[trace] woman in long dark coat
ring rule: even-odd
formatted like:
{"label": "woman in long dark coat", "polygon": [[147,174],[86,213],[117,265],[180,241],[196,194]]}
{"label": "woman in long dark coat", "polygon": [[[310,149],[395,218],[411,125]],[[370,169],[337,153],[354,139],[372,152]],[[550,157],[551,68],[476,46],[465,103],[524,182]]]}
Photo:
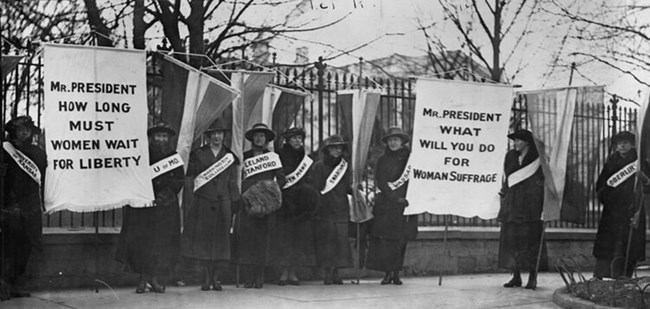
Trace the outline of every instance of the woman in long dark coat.
{"label": "woman in long dark coat", "polygon": [[[316,254],[319,266],[323,268],[324,274],[324,284],[344,284],[339,276],[338,269],[352,266],[352,258],[350,246],[348,239],[348,226],[350,219],[349,203],[347,194],[352,194],[352,177],[350,165],[344,159],[343,153],[347,144],[340,135],[333,135],[326,139],[322,148],[322,159],[314,164],[312,174],[315,188],[321,191],[321,201],[314,226],[315,230]],[[336,175],[342,175],[339,179]]]}
{"label": "woman in long dark coat", "polygon": [[[237,184],[237,170],[239,163],[238,159],[223,143],[227,129],[215,122],[205,133],[209,142],[191,154],[187,174],[195,178],[195,190],[192,204],[186,215],[181,244],[181,254],[185,257],[198,262],[202,265],[203,271],[201,283],[201,291],[213,290],[221,291],[222,287],[219,278],[219,270],[227,265],[231,259],[231,249],[230,232],[232,224],[232,211],[233,201],[239,197],[239,190]],[[216,171],[210,172],[211,168],[222,167]]]}
{"label": "woman in long dark coat", "polygon": [[271,250],[270,263],[282,268],[282,273],[278,285],[300,285],[299,281],[295,273],[295,267],[311,267],[316,266],[312,218],[319,202],[319,192],[313,187],[311,176],[309,172],[313,161],[306,155],[303,142],[305,135],[304,129],[299,128],[291,128],[283,133],[284,144],[278,152],[287,181],[282,191],[282,206],[276,217],[275,228],[271,237]]}
{"label": "woman in long dark coat", "polygon": [[391,127],[382,139],[387,146],[385,152],[377,161],[375,171],[375,184],[381,191],[377,196],[373,211],[374,218],[370,230],[370,242],[366,268],[386,272],[381,284],[389,284],[402,285],[399,275],[399,271],[402,269],[408,240],[413,240],[417,234],[417,215],[403,216],[404,209],[408,206],[408,202],[405,198],[408,184],[408,174],[406,170],[410,152],[409,148],[405,145],[411,138],[399,127]]}
{"label": "woman in long dark coat", "polygon": [[[180,215],[179,202],[177,196],[184,183],[184,174],[182,163],[152,179],[155,198],[155,207],[135,208],[128,206],[124,207],[124,217],[116,254],[116,260],[126,264],[133,271],[140,274],[140,280],[135,293],[144,293],[148,282],[151,286],[151,290],[158,293],[164,293],[166,287],[158,282],[158,277],[170,271],[178,259],[178,252],[180,244]],[[150,162],[151,166],[162,160],[166,160],[176,154],[168,141],[176,134],[167,123],[160,122],[148,130]]]}
{"label": "woman in long dark coat", "polygon": [[[643,172],[631,172],[635,165],[638,157],[634,145],[635,136],[629,132],[620,132],[612,138],[612,144],[616,146],[616,151],[608,158],[597,180],[596,187],[599,199],[603,204],[603,209],[593,250],[593,255],[597,259],[594,271],[594,277],[599,278],[607,277],[616,279],[623,276],[631,277],[636,263],[645,259],[645,241],[646,221],[642,197],[642,183],[647,183],[647,178]],[[628,254],[628,239],[631,233],[631,241]]]}
{"label": "woman in long dark coat", "polygon": [[531,131],[525,130],[519,130],[507,136],[514,141],[515,148],[506,153],[504,168],[506,179],[503,184],[501,193],[502,197],[501,207],[498,216],[501,226],[499,250],[499,267],[511,270],[514,277],[508,282],[503,287],[518,287],[522,286],[521,271],[526,270],[530,271],[526,289],[535,289],[537,284],[536,263],[540,246],[541,234],[543,230],[543,223],[541,219],[544,197],[544,176],[540,164],[539,157]]}
{"label": "woman in long dark coat", "polygon": [[[7,152],[3,149],[6,167],[4,186],[4,194],[0,210],[0,234],[4,239],[0,251],[4,256],[1,267],[3,267],[2,276],[0,280],[0,300],[5,300],[11,297],[29,297],[30,293],[18,286],[18,279],[25,271],[33,249],[42,250],[42,192],[37,181],[24,171]],[[40,129],[36,127],[30,116],[19,116],[9,121],[5,126],[8,136],[7,147],[11,146],[17,151],[22,153],[36,165],[40,173],[40,183],[44,185],[45,170],[47,162],[45,152],[37,146],[32,144],[34,135],[40,134]]]}
{"label": "woman in long dark coat", "polygon": [[[250,215],[246,210],[248,202],[243,202],[243,206],[238,210],[235,228],[236,263],[243,266],[244,288],[263,288],[265,268],[268,262],[270,246],[270,236],[274,228],[275,214],[271,214],[260,217]],[[267,147],[268,143],[274,140],[275,134],[266,124],[258,123],[245,133],[245,138],[252,142],[252,148],[244,153],[244,168],[242,186],[242,195],[245,195],[247,190],[260,182],[271,180],[275,180],[280,188],[285,184],[286,180],[280,163],[271,168],[250,176],[246,175],[247,160],[255,161],[254,158],[271,152]],[[265,193],[265,198],[280,201],[281,197],[278,190],[278,196],[272,196]]]}

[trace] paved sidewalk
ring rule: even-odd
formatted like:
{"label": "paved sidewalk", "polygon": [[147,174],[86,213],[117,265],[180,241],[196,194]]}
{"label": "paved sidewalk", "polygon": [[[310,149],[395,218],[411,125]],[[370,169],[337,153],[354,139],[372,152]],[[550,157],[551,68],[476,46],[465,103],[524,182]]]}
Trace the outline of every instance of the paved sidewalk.
{"label": "paved sidewalk", "polygon": [[[564,285],[559,275],[555,273],[541,273],[538,279],[538,288],[534,291],[521,288],[503,288],[502,284],[510,279],[509,274],[484,274],[451,276],[443,278],[442,286],[438,285],[439,277],[411,277],[403,278],[404,286],[381,286],[378,279],[363,279],[359,285],[351,284],[349,280],[343,286],[325,286],[320,282],[304,282],[302,286],[278,286],[274,284],[265,284],[264,289],[246,289],[228,285],[224,286],[224,291],[200,291],[198,286],[168,287],[165,294],[148,293],[135,295],[134,288],[101,288],[97,294],[94,289],[76,290],[46,291],[34,292],[31,298],[13,299],[0,303],[0,308],[194,308],[326,308],[333,309],[370,308],[374,309],[397,308],[413,309],[418,308],[560,308],[551,301],[553,292]],[[523,278],[525,283],[527,273]]]}

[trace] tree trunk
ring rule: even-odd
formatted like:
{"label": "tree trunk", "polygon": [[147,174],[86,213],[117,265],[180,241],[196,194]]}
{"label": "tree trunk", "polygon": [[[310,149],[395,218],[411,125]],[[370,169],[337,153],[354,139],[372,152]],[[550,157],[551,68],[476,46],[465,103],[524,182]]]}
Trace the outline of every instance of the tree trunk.
{"label": "tree trunk", "polygon": [[145,8],[144,7],[144,0],[134,0],[133,27],[133,45],[135,49],[141,49],[141,50],[145,49],[145,41],[144,36],[145,38],[146,27],[144,19]]}
{"label": "tree trunk", "polygon": [[492,80],[497,83],[501,82],[501,76],[502,70],[500,64],[500,44],[502,39],[501,36],[501,21],[503,9],[503,4],[500,2],[503,0],[495,0],[494,28],[494,32],[492,45],[493,53],[493,62],[491,76]]}
{"label": "tree trunk", "polygon": [[113,42],[110,38],[111,32],[106,25],[100,16],[99,10],[96,3],[96,0],[83,0],[87,10],[88,20],[91,27],[95,32],[94,34],[96,38],[96,46],[106,46],[110,47],[115,46]]}
{"label": "tree trunk", "polygon": [[189,33],[189,52],[194,55],[190,56],[190,65],[197,67],[201,67],[205,59],[195,55],[201,55],[204,53],[204,37],[203,33],[204,25],[204,21],[203,17],[204,11],[204,5],[203,0],[192,0],[190,4],[191,8],[191,12],[187,19],[187,25]]}

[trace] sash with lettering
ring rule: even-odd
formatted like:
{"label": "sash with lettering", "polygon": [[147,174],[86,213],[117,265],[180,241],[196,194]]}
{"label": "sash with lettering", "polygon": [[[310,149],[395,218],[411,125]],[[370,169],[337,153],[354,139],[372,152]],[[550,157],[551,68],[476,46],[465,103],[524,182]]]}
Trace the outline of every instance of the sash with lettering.
{"label": "sash with lettering", "polygon": [[282,167],[282,165],[278,154],[273,152],[268,152],[248,159],[244,161],[244,166],[243,175],[244,179],[257,174],[268,171],[280,168]]}
{"label": "sash with lettering", "polygon": [[309,169],[313,162],[313,161],[309,156],[305,155],[301,162],[295,170],[286,176],[287,181],[283,188],[283,189],[287,189],[295,184],[306,175]]}
{"label": "sash with lettering", "polygon": [[522,168],[508,175],[507,179],[508,187],[512,187],[518,183],[532,176],[537,170],[541,164],[539,157]]}
{"label": "sash with lettering", "polygon": [[151,165],[152,173],[152,180],[159,176],[172,170],[180,166],[183,166],[183,161],[180,155],[177,153],[162,159],[156,162],[155,164]]}
{"label": "sash with lettering", "polygon": [[393,182],[388,182],[387,184],[390,189],[394,191],[402,186],[408,181],[411,170],[411,165],[407,165],[400,177],[397,180]]}
{"label": "sash with lettering", "polygon": [[341,161],[333,170],[328,177],[326,181],[325,186],[321,192],[322,195],[324,195],[333,189],[338,184],[345,174],[348,164],[345,159],[341,159]]}
{"label": "sash with lettering", "polygon": [[41,186],[41,175],[40,171],[38,167],[32,160],[17,149],[10,143],[10,142],[6,141],[2,143],[4,149],[24,172],[28,174],[35,181]]}
{"label": "sash with lettering", "polygon": [[235,162],[235,156],[231,153],[227,153],[220,159],[197,176],[194,181],[194,191],[197,191],[201,187],[220,174]]}
{"label": "sash with lettering", "polygon": [[615,188],[632,176],[636,173],[638,162],[637,160],[627,165],[611,176],[607,181],[607,185]]}

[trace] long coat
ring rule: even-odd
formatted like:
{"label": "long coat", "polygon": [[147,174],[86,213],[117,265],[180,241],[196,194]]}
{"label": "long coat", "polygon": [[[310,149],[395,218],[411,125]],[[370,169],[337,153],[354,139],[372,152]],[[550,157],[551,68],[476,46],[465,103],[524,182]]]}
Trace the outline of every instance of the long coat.
{"label": "long coat", "polygon": [[[235,225],[235,239],[236,261],[238,264],[253,265],[266,265],[269,257],[269,250],[270,236],[274,228],[275,222],[275,214],[268,215],[260,218],[251,216],[242,208],[238,209]],[[282,168],[278,168],[273,170],[263,172],[250,176],[242,181],[242,192],[244,192],[258,181],[275,179],[281,188],[286,182]],[[254,157],[261,154],[271,152],[265,148],[258,150],[254,149],[244,152],[244,160]]]}
{"label": "long coat", "polygon": [[414,239],[417,233],[417,215],[403,216],[405,205],[399,204],[397,199],[406,197],[408,182],[395,190],[389,188],[388,183],[398,180],[406,167],[410,153],[408,148],[403,147],[396,151],[392,151],[387,148],[382,156],[378,159],[375,170],[375,184],[381,191],[377,196],[373,210],[374,219],[372,221],[370,231],[370,243],[366,268],[382,271],[397,271],[401,269],[403,264],[407,241]]}
{"label": "long coat", "polygon": [[[180,243],[180,215],[179,202],[177,196],[184,183],[184,167],[180,166],[156,177],[152,181],[156,203],[155,207],[136,208],[129,206],[125,206],[122,228],[118,240],[116,259],[125,264],[136,273],[156,274],[170,270],[172,265],[178,260],[178,254]],[[150,161],[152,165],[176,153],[175,152],[165,153],[150,147]]]}
{"label": "long coat", "polygon": [[[2,223],[2,228],[1,232],[4,239],[4,243],[0,250],[5,254],[4,265],[0,265],[5,268],[5,277],[12,281],[25,272],[28,260],[33,248],[40,250],[42,246],[42,207],[41,192],[38,183],[21,169],[15,161],[3,149],[3,153],[7,166],[4,184],[4,198],[0,207],[0,219]],[[28,143],[20,144],[11,142],[15,148],[33,161],[37,166],[41,174],[41,183],[44,184],[45,170],[47,162],[45,152],[38,147]]]}
{"label": "long coat", "polygon": [[[349,203],[347,194],[352,193],[351,188],[352,180],[351,165],[348,163],[348,167],[343,177],[340,181],[332,190],[321,196],[321,203],[317,213],[314,226],[315,230],[316,251],[317,261],[320,267],[352,267],[352,258],[350,246],[348,239],[348,226],[350,219]],[[325,153],[323,153],[324,159],[314,164],[312,172],[312,176],[314,180],[314,187],[318,190],[324,189],[327,178],[337,165],[340,163],[341,157],[337,159],[330,157]]]}
{"label": "long coat", "polygon": [[[597,180],[596,189],[600,200],[603,204],[603,211],[599,223],[596,239],[593,250],[593,256],[600,260],[605,260],[607,265],[615,256],[625,257],[630,229],[630,222],[637,210],[641,210],[638,226],[632,230],[632,240],[628,260],[632,266],[628,267],[628,273],[632,270],[635,263],[645,259],[645,225],[646,227],[644,208],[639,198],[642,192],[641,181],[637,183],[637,192],[635,196],[635,176],[630,177],[615,188],[607,185],[607,180],[625,166],[637,160],[636,152],[633,148],[625,158],[616,152],[608,158]],[[610,277],[608,270],[602,276]]]}
{"label": "long coat", "polygon": [[[197,260],[227,262],[231,260],[231,245],[230,232],[232,224],[232,210],[233,200],[239,198],[239,190],[237,184],[237,167],[239,162],[235,155],[235,162],[195,192],[192,204],[187,212],[182,238],[181,252],[183,256]],[[223,145],[216,157],[208,144],[191,153],[187,176],[195,177],[220,160],[227,154],[232,152]]]}
{"label": "long coat", "polygon": [[[318,207],[320,193],[313,187],[311,174],[309,170],[297,183],[282,191],[282,206],[276,216],[275,228],[271,236],[270,263],[276,265],[287,267],[304,266],[316,266],[316,262],[313,231],[313,217]],[[296,150],[286,143],[278,152],[280,157],[285,175],[294,172],[305,156],[304,148]]]}
{"label": "long coat", "polygon": [[[544,199],[544,175],[540,166],[533,175],[518,183],[511,186],[505,181],[503,185],[501,206],[498,216],[501,226],[499,252],[499,267],[509,269],[530,269],[535,267],[543,226],[541,219]],[[512,150],[506,153],[504,165],[504,172],[506,177],[526,166],[539,157],[535,148],[530,148],[523,160],[519,163],[519,152]],[[546,269],[546,255],[544,247],[542,253],[541,269]]]}

